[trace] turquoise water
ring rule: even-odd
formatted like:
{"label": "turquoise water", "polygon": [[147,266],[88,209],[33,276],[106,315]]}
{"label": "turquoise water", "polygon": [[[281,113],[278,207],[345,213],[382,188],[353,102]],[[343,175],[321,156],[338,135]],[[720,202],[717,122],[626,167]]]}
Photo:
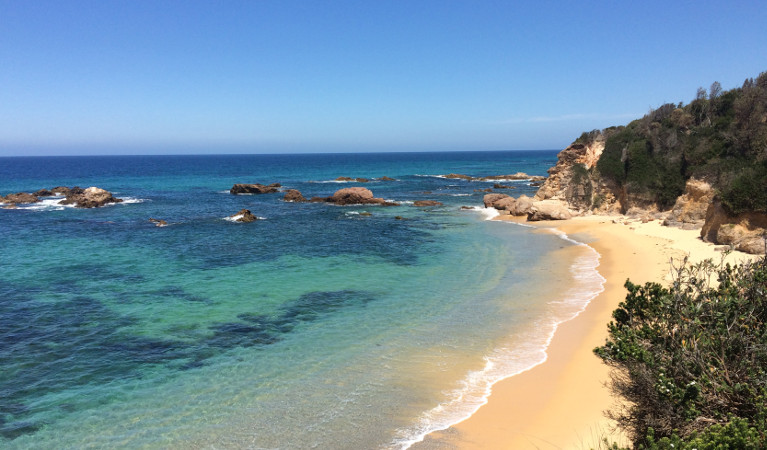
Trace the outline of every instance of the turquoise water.
{"label": "turquoise water", "polygon": [[[66,185],[100,186],[127,200],[122,204],[88,210],[57,206],[54,199],[0,212],[0,265],[4,269],[0,295],[1,364],[0,445],[12,448],[151,447],[206,448],[403,448],[429,431],[442,428],[472,413],[486,398],[491,383],[537,364],[556,324],[575,315],[602,285],[595,271],[596,255],[587,248],[563,258],[562,250],[579,245],[560,236],[487,219],[491,213],[481,209],[483,190],[494,183],[444,179],[443,174],[496,175],[520,172],[541,176],[556,161],[556,152],[497,152],[489,153],[206,156],[0,159],[0,194]],[[365,186],[381,197],[402,203],[395,207],[284,203],[281,194],[234,196],[227,191],[235,182],[279,183],[309,196],[328,196],[341,187]],[[264,220],[246,224],[223,220],[245,207]],[[362,184],[332,182],[338,176],[396,179]],[[525,181],[516,181],[510,195],[531,194],[537,189]],[[440,200],[444,206],[416,209],[411,202],[422,199]],[[165,219],[170,226],[159,228],[148,222],[149,217]]]}

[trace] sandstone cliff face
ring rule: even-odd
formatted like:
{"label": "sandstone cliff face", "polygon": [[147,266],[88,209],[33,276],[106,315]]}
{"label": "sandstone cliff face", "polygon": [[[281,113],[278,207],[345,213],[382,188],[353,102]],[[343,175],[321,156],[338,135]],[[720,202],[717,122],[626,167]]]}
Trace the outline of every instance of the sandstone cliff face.
{"label": "sandstone cliff face", "polygon": [[618,212],[620,208],[619,200],[611,187],[603,184],[593,176],[593,171],[605,146],[605,137],[600,133],[590,143],[574,143],[559,153],[557,164],[548,170],[549,176],[533,198],[537,201],[548,200],[560,200],[565,202],[574,210],[581,213],[593,210],[604,213]]}
{"label": "sandstone cliff face", "polygon": [[759,212],[749,212],[733,216],[729,216],[719,201],[714,200],[709,206],[706,212],[705,222],[701,230],[701,236],[704,241],[731,246],[737,250],[753,254],[765,254],[765,239],[767,239],[767,214]]}
{"label": "sandstone cliff face", "polygon": [[684,194],[677,199],[671,211],[662,223],[667,226],[675,226],[687,229],[697,229],[703,226],[706,218],[707,211],[711,204],[714,198],[715,192],[711,185],[701,180],[691,179],[687,181]]}

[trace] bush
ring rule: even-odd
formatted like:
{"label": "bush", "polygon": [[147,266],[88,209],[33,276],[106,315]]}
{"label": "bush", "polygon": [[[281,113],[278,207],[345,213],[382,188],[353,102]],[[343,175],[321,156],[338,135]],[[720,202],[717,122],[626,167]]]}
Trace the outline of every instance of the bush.
{"label": "bush", "polygon": [[675,270],[675,277],[669,288],[653,282],[640,286],[627,281],[628,296],[613,313],[614,321],[608,325],[609,337],[604,345],[595,349],[595,353],[613,369],[610,386],[612,391],[629,401],[625,409],[610,413],[638,448],[757,448],[765,446],[767,380],[767,261],[761,261],[734,266],[716,265],[709,261],[695,265],[682,264]]}

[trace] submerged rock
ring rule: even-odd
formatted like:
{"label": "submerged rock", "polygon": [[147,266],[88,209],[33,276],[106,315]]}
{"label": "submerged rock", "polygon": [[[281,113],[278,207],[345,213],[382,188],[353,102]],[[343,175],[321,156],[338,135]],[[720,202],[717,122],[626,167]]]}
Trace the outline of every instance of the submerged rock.
{"label": "submerged rock", "polygon": [[273,193],[278,192],[281,185],[280,183],[273,183],[268,185],[258,184],[251,184],[240,183],[233,185],[229,192],[234,195],[245,194],[260,194]]}
{"label": "submerged rock", "polygon": [[413,205],[417,207],[434,206],[440,206],[444,205],[441,202],[432,200],[418,200],[413,203]]}
{"label": "submerged rock", "polygon": [[341,176],[343,177],[339,177],[334,181],[349,182],[355,182],[366,183],[370,181],[369,179],[363,178],[355,178],[347,177]]}
{"label": "submerged rock", "polygon": [[167,226],[167,222],[165,220],[159,219],[151,218],[150,217],[149,222],[153,223],[158,227],[163,227]]}

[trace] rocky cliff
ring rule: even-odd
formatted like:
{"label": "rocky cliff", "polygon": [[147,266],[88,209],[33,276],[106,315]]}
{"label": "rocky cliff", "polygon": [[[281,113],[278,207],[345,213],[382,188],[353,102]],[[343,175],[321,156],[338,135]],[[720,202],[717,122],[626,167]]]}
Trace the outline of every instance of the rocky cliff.
{"label": "rocky cliff", "polygon": [[696,99],[689,104],[665,104],[627,125],[585,133],[559,154],[557,164],[549,170],[549,177],[536,194],[534,201],[557,200],[564,202],[575,214],[623,214],[648,220],[661,219],[665,225],[700,230],[702,238],[713,243],[730,245],[739,250],[764,254],[767,229],[767,71],[755,79],[747,79],[742,87],[723,92],[713,88],[708,95],[701,88]]}

